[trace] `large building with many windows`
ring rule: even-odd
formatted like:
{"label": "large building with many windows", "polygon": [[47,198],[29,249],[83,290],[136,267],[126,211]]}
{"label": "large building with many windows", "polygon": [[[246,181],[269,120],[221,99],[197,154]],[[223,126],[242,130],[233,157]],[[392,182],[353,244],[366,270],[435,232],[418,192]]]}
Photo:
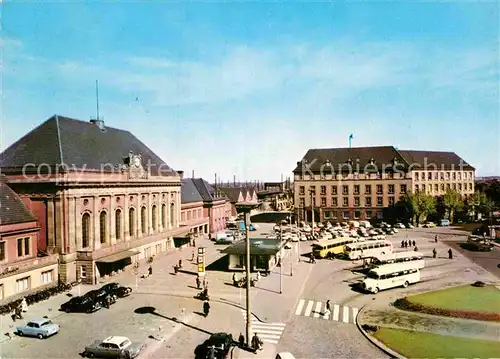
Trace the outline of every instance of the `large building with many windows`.
{"label": "large building with many windows", "polygon": [[[130,132],[106,126],[102,120],[82,121],[55,115],[46,121],[6,149],[0,156],[0,169],[7,179],[10,188],[15,191],[35,217],[40,228],[38,235],[31,235],[31,241],[36,242],[37,255],[19,259],[14,264],[0,264],[0,272],[8,265],[14,268],[26,268],[27,283],[18,294],[24,294],[33,289],[39,279],[32,276],[41,258],[57,256],[59,272],[54,272],[53,281],[95,283],[100,276],[111,275],[129,267],[131,263],[144,259],[148,259],[159,253],[171,250],[174,246],[173,238],[184,234],[190,229],[180,225],[181,215],[181,177],[150,149]],[[7,248],[11,248],[18,237],[5,238]],[[31,271],[25,267],[31,265]]]}
{"label": "large building with many windows", "polygon": [[319,149],[310,149],[294,169],[294,200],[296,214],[300,220],[311,221],[313,212],[315,220],[343,221],[345,220],[383,218],[383,209],[394,204],[408,192],[422,191],[435,196],[443,195],[448,189],[454,189],[466,197],[474,193],[474,168],[453,152],[399,150],[391,146],[371,147]]}

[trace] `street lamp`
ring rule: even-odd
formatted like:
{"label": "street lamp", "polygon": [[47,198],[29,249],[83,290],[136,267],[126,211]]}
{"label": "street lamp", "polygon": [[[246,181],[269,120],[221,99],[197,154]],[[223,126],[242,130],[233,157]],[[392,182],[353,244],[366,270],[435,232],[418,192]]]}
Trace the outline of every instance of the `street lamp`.
{"label": "street lamp", "polygon": [[251,297],[250,293],[251,285],[250,270],[251,264],[249,231],[250,213],[252,209],[256,208],[259,205],[254,203],[240,202],[242,203],[236,203],[235,206],[238,213],[244,213],[245,234],[246,246],[245,255],[246,253],[246,267],[245,265],[247,281],[246,282],[246,346],[251,347],[250,342],[252,337],[251,318]]}

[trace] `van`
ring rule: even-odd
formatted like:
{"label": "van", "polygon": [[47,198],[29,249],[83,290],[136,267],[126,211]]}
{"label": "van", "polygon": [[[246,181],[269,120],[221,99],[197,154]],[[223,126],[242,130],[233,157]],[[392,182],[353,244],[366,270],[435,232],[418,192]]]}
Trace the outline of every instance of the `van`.
{"label": "van", "polygon": [[361,286],[367,291],[376,294],[381,290],[392,288],[400,286],[406,288],[410,284],[416,283],[420,281],[420,272],[418,268],[418,263],[413,262],[387,264],[375,268],[369,271]]}

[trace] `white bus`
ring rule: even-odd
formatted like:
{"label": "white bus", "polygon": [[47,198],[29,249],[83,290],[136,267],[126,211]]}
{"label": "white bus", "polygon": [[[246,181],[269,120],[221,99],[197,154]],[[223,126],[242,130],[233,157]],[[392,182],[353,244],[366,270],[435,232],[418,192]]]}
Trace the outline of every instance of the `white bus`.
{"label": "white bus", "polygon": [[375,267],[378,266],[395,263],[401,263],[412,262],[415,268],[420,269],[425,268],[425,262],[423,253],[412,251],[406,251],[404,252],[399,252],[387,254],[379,256],[374,256],[373,261],[372,259],[371,265]]}
{"label": "white bus", "polygon": [[393,247],[391,242],[386,240],[369,240],[371,241],[366,241],[351,243],[346,245],[345,253],[348,258],[352,260],[359,259],[367,258],[385,255],[391,254],[393,251]]}
{"label": "white bus", "polygon": [[401,286],[405,288],[410,284],[416,283],[420,281],[420,271],[414,266],[415,262],[408,262],[404,263],[396,263],[383,265],[370,270],[367,275],[362,284],[363,288],[367,291],[375,294],[382,290]]}

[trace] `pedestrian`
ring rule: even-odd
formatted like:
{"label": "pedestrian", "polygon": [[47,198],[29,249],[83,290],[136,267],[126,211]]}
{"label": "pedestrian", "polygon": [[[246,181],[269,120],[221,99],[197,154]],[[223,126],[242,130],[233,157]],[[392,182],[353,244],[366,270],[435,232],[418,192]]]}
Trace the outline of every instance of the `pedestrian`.
{"label": "pedestrian", "polygon": [[152,266],[150,265],[148,269],[148,276],[151,276],[152,274]]}
{"label": "pedestrian", "polygon": [[205,288],[207,288],[207,284],[206,277],[204,277],[203,280],[203,288],[207,289]]}
{"label": "pedestrian", "polygon": [[20,305],[15,308],[15,313],[14,318],[23,319],[22,312],[22,308]]}
{"label": "pedestrian", "polygon": [[404,248],[404,241],[405,240],[401,241],[401,248]]}
{"label": "pedestrian", "polygon": [[326,305],[325,316],[329,316],[331,313],[330,300],[327,300]]}
{"label": "pedestrian", "polygon": [[104,304],[105,308],[109,309],[111,305],[111,298],[109,294],[107,295],[106,296],[104,300]]}
{"label": "pedestrian", "polygon": [[245,339],[242,333],[240,331],[239,339],[238,337],[239,346],[242,348],[244,347]]}
{"label": "pedestrian", "polygon": [[182,268],[182,259],[179,259],[179,263],[178,261],[179,265],[178,263],[179,268]]}
{"label": "pedestrian", "polygon": [[208,316],[210,308],[210,304],[209,304],[208,300],[205,300],[203,305],[204,315],[206,317]]}
{"label": "pedestrian", "polygon": [[418,248],[416,245],[414,248],[415,253],[416,252],[418,252]]}
{"label": "pedestrian", "polygon": [[416,247],[416,241],[414,240],[412,241],[413,247]]}
{"label": "pedestrian", "polygon": [[437,258],[437,252],[435,248],[433,250],[433,258]]}
{"label": "pedestrian", "polygon": [[192,251],[191,262],[193,262],[195,258],[195,251],[194,250]]}
{"label": "pedestrian", "polygon": [[453,254],[451,249],[448,250],[449,259],[453,259]]}
{"label": "pedestrian", "polygon": [[403,247],[406,248],[407,248],[407,243],[406,239],[403,243]]}
{"label": "pedestrian", "polygon": [[197,240],[193,239],[193,247],[196,247],[196,241]]}
{"label": "pedestrian", "polygon": [[438,235],[435,235],[435,243],[439,242],[438,241]]}
{"label": "pedestrian", "polygon": [[261,276],[260,271],[257,271],[257,276],[256,281],[259,282],[261,278]]}
{"label": "pedestrian", "polygon": [[197,289],[201,289],[201,282],[199,277],[196,277],[196,281]]}
{"label": "pedestrian", "polygon": [[27,312],[28,308],[27,302],[25,297],[24,299],[23,297],[21,304],[21,308],[23,313]]}

